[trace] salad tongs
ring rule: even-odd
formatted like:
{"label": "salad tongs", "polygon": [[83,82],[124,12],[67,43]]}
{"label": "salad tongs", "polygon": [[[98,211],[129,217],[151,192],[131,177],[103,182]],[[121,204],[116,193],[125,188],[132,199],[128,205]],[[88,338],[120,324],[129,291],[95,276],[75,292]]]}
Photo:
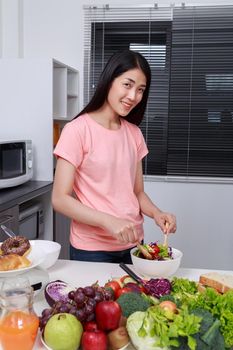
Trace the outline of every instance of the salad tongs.
{"label": "salad tongs", "polygon": [[2,225],[0,226],[1,228],[7,236],[13,238],[11,237],[16,237],[16,235],[12,230],[8,228],[4,225]]}

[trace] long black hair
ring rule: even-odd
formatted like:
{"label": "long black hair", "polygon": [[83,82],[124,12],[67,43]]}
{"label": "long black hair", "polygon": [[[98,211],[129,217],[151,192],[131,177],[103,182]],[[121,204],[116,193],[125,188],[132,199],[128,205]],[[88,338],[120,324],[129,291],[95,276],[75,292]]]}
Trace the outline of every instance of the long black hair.
{"label": "long black hair", "polygon": [[74,119],[82,114],[92,112],[97,110],[101,108],[105,102],[112,84],[113,80],[122,74],[127,71],[135,68],[139,68],[144,74],[146,78],[146,87],[142,99],[128,115],[123,118],[134,124],[139,125],[143,118],[147,103],[151,79],[151,72],[149,64],[145,58],[139,53],[135,51],[129,50],[122,50],[124,51],[119,51],[112,55],[108,61],[99,79],[97,87],[93,96],[90,101],[87,105]]}

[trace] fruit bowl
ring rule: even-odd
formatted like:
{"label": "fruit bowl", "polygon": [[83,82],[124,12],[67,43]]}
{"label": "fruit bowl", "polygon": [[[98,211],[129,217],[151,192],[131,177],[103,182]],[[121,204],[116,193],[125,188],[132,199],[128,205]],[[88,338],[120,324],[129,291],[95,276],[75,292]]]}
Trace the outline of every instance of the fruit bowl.
{"label": "fruit bowl", "polygon": [[[131,343],[129,343],[123,347],[118,349],[119,350],[135,350],[135,349]],[[42,344],[46,350],[52,350],[45,342],[42,336],[42,334],[40,338]]]}
{"label": "fruit bowl", "polygon": [[142,275],[146,277],[155,278],[157,278],[164,277],[164,278],[172,276],[178,269],[180,265],[183,254],[180,250],[174,248],[170,248],[172,249],[172,253],[173,259],[165,260],[149,260],[144,258],[138,257],[133,254],[137,251],[137,247],[136,247],[131,250],[131,257],[132,261],[135,271]]}
{"label": "fruit bowl", "polygon": [[42,344],[43,344],[44,348],[48,350],[52,350],[45,342],[42,335],[41,335],[40,339]]}

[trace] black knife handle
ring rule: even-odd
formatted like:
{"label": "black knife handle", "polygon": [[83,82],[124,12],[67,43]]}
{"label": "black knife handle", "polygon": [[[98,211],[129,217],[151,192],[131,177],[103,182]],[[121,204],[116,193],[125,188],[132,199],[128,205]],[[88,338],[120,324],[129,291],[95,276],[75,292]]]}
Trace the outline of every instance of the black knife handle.
{"label": "black knife handle", "polygon": [[144,285],[144,283],[142,279],[134,273],[135,272],[131,270],[128,266],[123,263],[120,263],[119,265],[126,273],[138,283],[142,285]]}
{"label": "black knife handle", "polygon": [[42,282],[39,282],[30,286],[32,287],[34,291],[38,290],[42,288]]}

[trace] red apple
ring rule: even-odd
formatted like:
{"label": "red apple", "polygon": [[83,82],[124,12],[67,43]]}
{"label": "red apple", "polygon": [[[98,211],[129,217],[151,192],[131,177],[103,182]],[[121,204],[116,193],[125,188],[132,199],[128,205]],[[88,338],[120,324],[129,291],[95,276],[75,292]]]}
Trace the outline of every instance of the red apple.
{"label": "red apple", "polygon": [[83,325],[85,331],[96,331],[98,328],[97,324],[95,323],[97,322],[91,321],[87,322],[86,321]]}
{"label": "red apple", "polygon": [[100,301],[96,306],[95,312],[96,316],[96,322],[99,329],[106,331],[114,330],[114,329],[118,328],[120,320],[122,313],[120,306],[117,302],[113,301]]}
{"label": "red apple", "polygon": [[102,331],[100,330],[96,330],[94,331],[84,331],[83,333],[81,342],[82,350],[92,350],[96,349],[101,350],[107,350],[108,339],[106,334]]}

